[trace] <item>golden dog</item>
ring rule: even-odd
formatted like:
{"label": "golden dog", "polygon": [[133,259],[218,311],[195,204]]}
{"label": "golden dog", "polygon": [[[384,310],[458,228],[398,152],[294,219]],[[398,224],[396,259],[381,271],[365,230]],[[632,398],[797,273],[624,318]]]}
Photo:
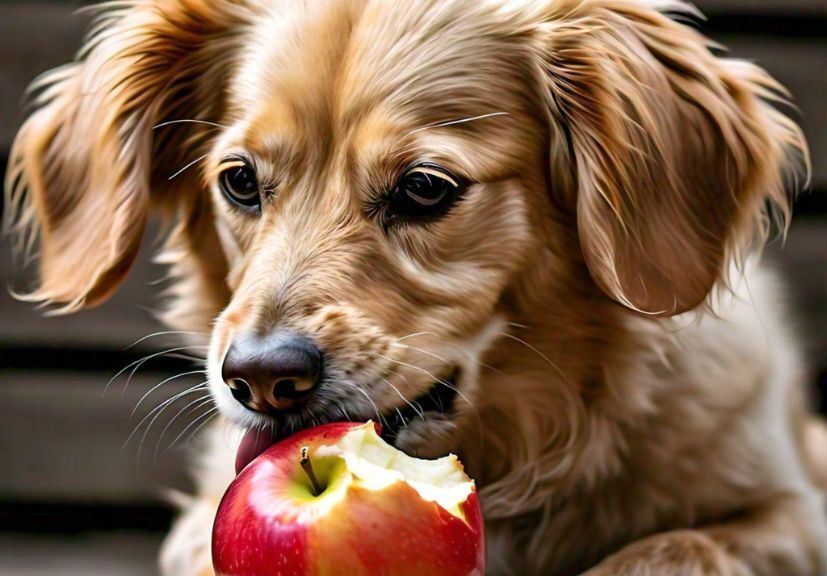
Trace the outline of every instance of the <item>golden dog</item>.
{"label": "golden dog", "polygon": [[[619,0],[241,0],[126,0],[104,8],[79,60],[47,75],[39,84],[39,106],[18,134],[9,169],[8,197],[13,228],[39,243],[41,282],[30,298],[68,312],[100,303],[115,290],[135,258],[148,217],[154,210],[173,224],[166,257],[177,280],[166,321],[176,329],[212,332],[207,363],[213,397],[226,418],[242,427],[274,429],[274,438],[322,421],[380,419],[388,439],[410,453],[427,457],[457,451],[479,484],[487,521],[491,574],[808,576],[827,574],[827,520],[821,488],[825,485],[824,432],[805,412],[799,358],[775,284],[750,256],[763,242],[772,214],[783,227],[790,213],[785,188],[808,163],[799,127],[769,105],[783,90],[760,69],[743,61],[718,57],[699,32],[668,17],[691,12],[679,1]],[[186,507],[162,553],[163,572],[175,576],[210,573],[209,538],[215,505],[233,474],[231,452],[214,440],[199,473],[200,492]]]}

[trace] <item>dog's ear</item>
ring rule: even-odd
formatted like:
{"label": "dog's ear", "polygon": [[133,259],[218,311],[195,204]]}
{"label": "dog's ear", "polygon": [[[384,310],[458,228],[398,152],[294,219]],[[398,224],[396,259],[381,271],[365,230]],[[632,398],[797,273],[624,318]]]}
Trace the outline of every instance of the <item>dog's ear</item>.
{"label": "dog's ear", "polygon": [[[768,203],[785,223],[790,209],[784,178],[807,164],[806,145],[798,126],[763,101],[776,99],[781,88],[759,68],[742,61],[716,57],[698,31],[670,19],[653,9],[651,3],[622,0],[570,1],[558,1],[542,26],[544,80],[550,87],[552,118],[565,136],[556,148],[567,150],[567,161],[574,166],[574,194],[568,197],[576,208],[578,232],[585,262],[594,280],[609,296],[628,307],[647,314],[666,316],[689,310],[703,303],[716,281],[724,276],[731,256],[742,256],[752,241],[763,238],[767,228]],[[682,4],[667,3],[669,10],[682,9]]]}
{"label": "dog's ear", "polygon": [[167,181],[176,170],[203,153],[212,125],[196,123],[177,124],[155,129],[158,124],[179,119],[216,118],[233,42],[233,34],[244,11],[239,3],[227,1],[173,0],[167,2],[113,3],[97,21],[91,38],[75,63],[49,73],[33,87],[38,93],[36,110],[19,131],[12,150],[8,172],[6,213],[12,229],[21,233],[27,242],[39,244],[40,283],[28,298],[58,307],[64,313],[102,302],[117,287],[129,269],[138,251],[150,207],[165,207],[169,211],[181,211],[179,191],[186,186],[185,178]]}

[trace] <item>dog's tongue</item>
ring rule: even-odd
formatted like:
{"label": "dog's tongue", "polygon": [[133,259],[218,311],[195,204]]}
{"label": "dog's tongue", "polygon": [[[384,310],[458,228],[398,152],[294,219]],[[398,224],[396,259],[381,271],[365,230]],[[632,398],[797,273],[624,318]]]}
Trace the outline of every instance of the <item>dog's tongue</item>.
{"label": "dog's tongue", "polygon": [[235,461],[236,474],[240,473],[245,467],[268,448],[281,439],[272,431],[269,428],[264,430],[256,429],[252,429],[247,431],[242,439],[238,449]]}

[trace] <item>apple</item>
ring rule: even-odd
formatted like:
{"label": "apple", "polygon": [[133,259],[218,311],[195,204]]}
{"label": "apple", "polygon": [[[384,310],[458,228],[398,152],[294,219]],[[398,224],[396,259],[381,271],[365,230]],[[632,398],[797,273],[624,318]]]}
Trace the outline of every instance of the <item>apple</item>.
{"label": "apple", "polygon": [[312,575],[464,576],[484,574],[485,549],[483,521],[475,486],[454,454],[435,460],[415,459],[389,445],[378,435],[378,427],[370,422],[364,424],[347,422],[329,424],[302,431],[271,446],[242,469],[221,500],[213,530],[212,549],[214,569],[219,576]]}

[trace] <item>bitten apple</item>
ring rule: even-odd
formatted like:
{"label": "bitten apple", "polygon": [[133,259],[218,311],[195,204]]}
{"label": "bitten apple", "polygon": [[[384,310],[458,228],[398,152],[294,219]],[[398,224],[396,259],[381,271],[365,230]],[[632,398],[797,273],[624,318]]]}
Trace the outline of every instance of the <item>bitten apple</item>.
{"label": "bitten apple", "polygon": [[483,521],[474,484],[454,454],[433,461],[413,458],[382,441],[373,424],[334,423],[302,431],[272,446],[242,470],[224,496],[215,521],[212,544],[214,568],[219,576],[313,575],[338,575],[441,576],[483,575],[485,555]]}

